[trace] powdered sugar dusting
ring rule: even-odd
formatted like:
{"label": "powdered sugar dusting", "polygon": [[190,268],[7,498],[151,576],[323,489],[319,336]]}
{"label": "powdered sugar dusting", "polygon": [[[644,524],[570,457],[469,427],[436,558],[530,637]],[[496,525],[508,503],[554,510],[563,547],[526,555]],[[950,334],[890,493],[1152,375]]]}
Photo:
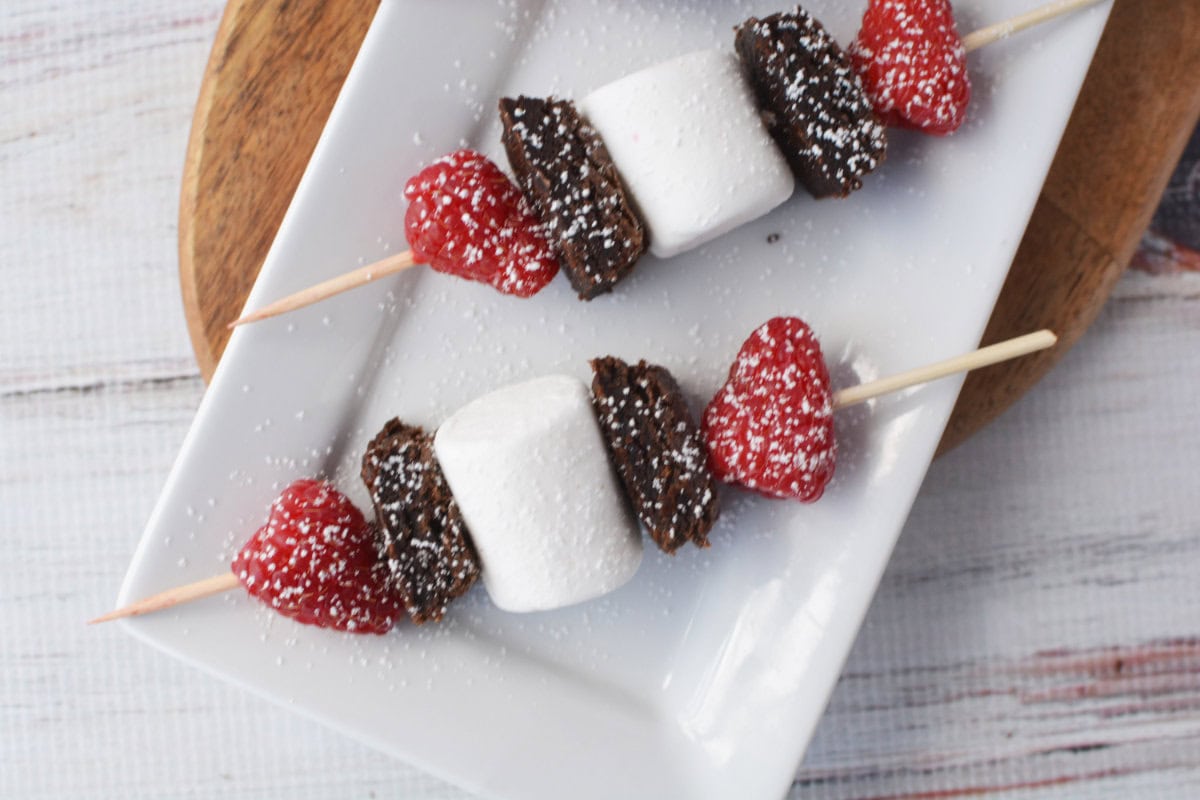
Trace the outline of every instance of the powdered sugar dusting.
{"label": "powdered sugar dusting", "polygon": [[581,119],[571,101],[524,97],[501,99],[500,110],[505,129],[503,142],[519,182],[540,217],[574,287],[585,300],[607,291],[630,272],[647,246],[644,225],[633,210],[605,146],[594,129]]}
{"label": "powdered sugar dusting", "polygon": [[558,265],[541,226],[518,189],[493,162],[476,152],[464,149],[440,158],[409,180],[403,193],[410,203],[405,216],[406,236],[416,258],[439,271],[490,284],[501,292],[527,297],[542,289],[557,273]]}
{"label": "powdered sugar dusting", "polygon": [[569,376],[553,375],[498,389],[472,401],[443,422],[434,438],[435,452],[466,521],[484,567],[483,579],[493,603],[504,610],[520,612],[552,609],[600,596],[626,583],[635,573],[643,555],[640,533],[628,510],[608,459],[592,406],[590,393],[580,381]]}
{"label": "powdered sugar dusting", "polygon": [[593,397],[600,425],[622,482],[640,520],[661,549],[671,554],[690,540],[700,547],[708,547],[707,535],[719,513],[715,482],[707,464],[708,457],[703,438],[672,375],[665,369],[642,361],[633,367],[614,357],[593,359]]}
{"label": "powdered sugar dusting", "polygon": [[761,19],[751,18],[738,29],[736,43],[739,55],[750,75],[763,110],[764,119],[798,176],[815,196],[844,195],[861,187],[862,177],[882,163],[886,147],[886,131],[877,119],[849,57],[819,22],[799,8],[793,13],[777,14]]}
{"label": "powdered sugar dusting", "polygon": [[303,623],[350,632],[382,634],[389,630],[400,611],[398,602],[385,586],[386,568],[376,559],[371,528],[357,508],[333,487],[315,480],[299,480],[290,485],[271,506],[268,522],[255,533],[233,559],[232,570],[249,593],[286,616]]}
{"label": "powdered sugar dusting", "polygon": [[742,346],[730,370],[729,379],[705,410],[702,426],[716,476],[773,497],[798,499],[807,502],[818,500],[835,469],[832,394],[828,372],[817,340],[805,322],[793,317],[775,317],[754,331]]}
{"label": "powdered sugar dusting", "polygon": [[965,121],[970,92],[965,49],[957,31],[951,7],[947,0],[872,0],[864,15],[862,29],[851,47],[851,54],[876,111],[888,124],[943,135],[953,132]]}
{"label": "powdered sugar dusting", "polygon": [[432,438],[421,429],[392,419],[368,445],[363,461],[362,477],[370,493],[377,520],[379,555],[387,565],[390,583],[402,598],[409,614],[417,624],[442,618],[449,602],[467,591],[479,576],[480,567],[464,521],[433,453]]}

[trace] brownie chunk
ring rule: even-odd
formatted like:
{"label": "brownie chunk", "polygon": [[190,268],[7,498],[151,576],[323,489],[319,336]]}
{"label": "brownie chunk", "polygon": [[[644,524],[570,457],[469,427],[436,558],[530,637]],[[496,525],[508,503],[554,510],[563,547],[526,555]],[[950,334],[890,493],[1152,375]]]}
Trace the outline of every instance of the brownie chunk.
{"label": "brownie chunk", "polygon": [[594,404],[609,451],[636,513],[660,548],[670,554],[690,540],[700,547],[708,547],[707,535],[719,515],[715,481],[707,465],[707,453],[701,433],[675,380],[666,369],[640,361],[634,367],[613,356],[591,360],[594,375],[592,385]]}
{"label": "brownie chunk", "polygon": [[818,21],[799,7],[792,13],[777,13],[763,19],[751,18],[736,29],[736,49],[756,93],[764,122],[786,156],[796,176],[814,197],[845,196],[862,186],[862,178],[885,160],[886,130],[877,118],[849,57]]}
{"label": "brownie chunk", "polygon": [[510,164],[524,193],[547,229],[549,239],[556,250],[562,267],[580,298],[586,300],[608,291],[634,268],[635,263],[649,246],[644,224],[635,212],[609,154],[596,131],[581,118],[571,101],[522,97],[500,99],[500,116],[504,130],[502,139]]}
{"label": "brownie chunk", "polygon": [[391,419],[369,444],[363,458],[361,476],[370,494],[376,517],[377,545],[389,571],[389,580],[415,623],[441,619],[449,602],[467,591],[480,574],[479,561],[464,521],[434,455],[432,438],[419,427],[406,425],[398,419]]}

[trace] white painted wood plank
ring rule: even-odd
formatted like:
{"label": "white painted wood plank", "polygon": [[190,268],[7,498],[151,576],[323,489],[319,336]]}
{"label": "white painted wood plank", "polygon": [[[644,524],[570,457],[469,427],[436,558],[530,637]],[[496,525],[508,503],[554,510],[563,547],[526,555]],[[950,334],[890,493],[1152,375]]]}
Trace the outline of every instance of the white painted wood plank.
{"label": "white painted wood plank", "polygon": [[222,3],[218,0],[183,4],[150,0],[116,4],[93,2],[60,5],[20,1],[0,9],[0,104],[8,111],[0,116],[0,215],[5,233],[0,242],[6,292],[19,291],[19,302],[7,302],[0,318],[0,390],[95,382],[112,377],[169,376],[194,372],[185,328],[181,326],[175,231],[181,169],[190,118]]}

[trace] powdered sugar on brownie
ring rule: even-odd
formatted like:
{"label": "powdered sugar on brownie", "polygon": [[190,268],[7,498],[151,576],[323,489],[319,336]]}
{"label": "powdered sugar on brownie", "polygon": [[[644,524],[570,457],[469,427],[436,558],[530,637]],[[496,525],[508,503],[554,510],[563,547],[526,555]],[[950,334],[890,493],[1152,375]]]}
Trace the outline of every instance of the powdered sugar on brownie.
{"label": "powdered sugar on brownie", "polygon": [[522,97],[501,99],[499,106],[504,129],[503,141],[518,182],[543,222],[565,272],[582,299],[589,299],[608,291],[630,271],[646,248],[645,228],[634,211],[606,149],[595,130],[582,119],[570,101]]}
{"label": "powdered sugar on brownie", "polygon": [[375,509],[380,556],[387,565],[391,584],[403,600],[410,616],[417,623],[441,619],[450,601],[466,592],[479,576],[479,563],[465,523],[433,453],[432,438],[419,427],[406,425],[397,418],[388,422],[368,446],[362,465],[362,478],[368,489]]}
{"label": "powdered sugar on brownie", "polygon": [[883,160],[886,148],[886,131],[877,119],[849,57],[818,21],[798,7],[794,13],[778,13],[762,19],[750,18],[737,29],[736,48],[757,95],[766,125],[778,143],[798,177],[814,196],[845,195],[861,186],[863,176],[875,169]]}
{"label": "powdered sugar on brownie", "polygon": [[642,361],[632,366],[615,357],[592,359],[593,376],[592,391],[598,419],[612,458],[638,516],[660,548],[669,554],[690,541],[701,547],[708,547],[707,535],[719,515],[715,481],[707,463],[707,453],[702,436],[676,382],[666,369]]}

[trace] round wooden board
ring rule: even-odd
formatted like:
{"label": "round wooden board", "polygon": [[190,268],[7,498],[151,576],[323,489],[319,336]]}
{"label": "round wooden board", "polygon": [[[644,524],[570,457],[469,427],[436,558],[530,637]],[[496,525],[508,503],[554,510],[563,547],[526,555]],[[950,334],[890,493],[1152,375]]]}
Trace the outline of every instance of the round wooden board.
{"label": "round wooden board", "polygon": [[[1007,408],[1049,370],[1090,325],[1134,251],[1200,111],[1200,4],[1163,0],[1118,0],[984,337],[985,344],[1045,326],[1060,333],[1060,345],[1049,351],[972,373],[966,380],[940,448],[953,447]],[[229,336],[225,326],[239,314],[379,1],[328,4],[322,0],[228,0],[204,78],[187,153],[180,210],[180,275],[186,317],[197,360],[206,382],[214,370]]]}

